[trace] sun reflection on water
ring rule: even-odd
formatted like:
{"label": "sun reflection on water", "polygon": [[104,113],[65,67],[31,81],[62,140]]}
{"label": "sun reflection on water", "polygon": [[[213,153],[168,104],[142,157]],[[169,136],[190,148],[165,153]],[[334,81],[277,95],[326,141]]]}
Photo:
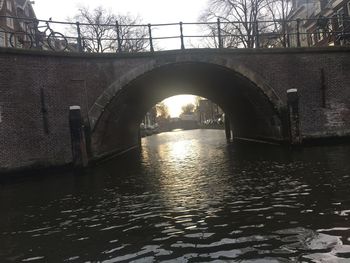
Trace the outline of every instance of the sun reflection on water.
{"label": "sun reflection on water", "polygon": [[[208,219],[216,216],[220,209],[220,204],[225,196],[225,182],[220,179],[220,174],[213,173],[212,189],[220,189],[220,191],[208,190],[208,180],[204,180],[203,176],[209,172],[207,165],[200,165],[211,163],[213,155],[220,159],[220,154],[215,149],[209,150],[207,144],[202,142],[206,140],[206,135],[204,132],[201,140],[185,137],[186,131],[175,131],[171,143],[164,138],[169,138],[169,134],[160,134],[156,136],[149,137],[143,141],[144,147],[148,152],[144,151],[143,160],[145,164],[148,168],[153,167],[156,171],[158,178],[159,187],[162,194],[162,200],[165,202],[166,206],[172,213],[171,217],[178,230],[185,231],[193,231],[198,227],[206,225],[204,218]],[[149,150],[150,145],[156,145],[152,151]],[[215,163],[209,168],[215,170]],[[198,214],[198,211],[207,211],[204,213]],[[157,162],[153,162],[156,158]],[[200,133],[203,131],[196,131]],[[178,224],[181,225],[180,229]]]}

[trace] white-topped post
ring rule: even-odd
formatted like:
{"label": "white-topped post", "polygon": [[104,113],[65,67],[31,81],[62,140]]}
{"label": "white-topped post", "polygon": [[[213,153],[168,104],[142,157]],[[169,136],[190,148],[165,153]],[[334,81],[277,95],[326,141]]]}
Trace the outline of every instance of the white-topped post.
{"label": "white-topped post", "polygon": [[69,109],[69,121],[71,138],[72,154],[72,162],[74,167],[85,167],[88,165],[88,161],[86,147],[85,137],[83,123],[81,114],[81,110],[80,106],[70,106]]}

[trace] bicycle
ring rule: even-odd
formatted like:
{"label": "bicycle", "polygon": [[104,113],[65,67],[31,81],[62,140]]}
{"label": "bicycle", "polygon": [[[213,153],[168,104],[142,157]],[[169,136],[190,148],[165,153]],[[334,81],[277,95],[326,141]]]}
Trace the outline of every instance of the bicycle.
{"label": "bicycle", "polygon": [[[41,47],[47,43],[50,49],[57,51],[62,51],[66,50],[68,46],[68,42],[66,37],[62,33],[54,31],[50,26],[51,17],[49,21],[45,21],[46,25],[42,26],[35,26],[29,27],[30,23],[31,24],[37,24],[37,22],[24,22],[27,24],[26,31],[22,31],[12,32],[10,35],[10,45],[15,48],[22,48],[29,49],[33,47],[35,41],[36,47]],[[37,29],[46,27],[44,31],[40,31]],[[50,32],[46,38],[46,43],[45,42],[46,31]],[[33,35],[35,40],[33,41]],[[28,28],[30,29],[28,33]]]}
{"label": "bicycle", "polygon": [[33,40],[31,35],[28,33],[24,31],[19,31],[15,32],[11,32],[10,35],[9,39],[10,45],[14,48],[21,48],[28,49],[32,48],[33,44]]}

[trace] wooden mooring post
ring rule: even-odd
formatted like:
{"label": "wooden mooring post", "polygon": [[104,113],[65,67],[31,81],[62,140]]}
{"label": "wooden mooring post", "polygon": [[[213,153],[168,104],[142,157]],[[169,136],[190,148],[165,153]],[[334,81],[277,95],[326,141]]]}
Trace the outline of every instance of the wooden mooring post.
{"label": "wooden mooring post", "polygon": [[72,158],[73,166],[77,168],[80,168],[87,167],[88,163],[87,151],[86,146],[85,138],[84,129],[83,123],[81,115],[81,110],[80,106],[70,106],[69,111],[69,120],[71,139]]}
{"label": "wooden mooring post", "polygon": [[289,125],[290,139],[290,143],[293,145],[300,145],[302,142],[302,137],[300,131],[300,126],[299,105],[299,101],[298,90],[296,89],[290,89],[288,90],[287,91],[287,103],[288,107]]}

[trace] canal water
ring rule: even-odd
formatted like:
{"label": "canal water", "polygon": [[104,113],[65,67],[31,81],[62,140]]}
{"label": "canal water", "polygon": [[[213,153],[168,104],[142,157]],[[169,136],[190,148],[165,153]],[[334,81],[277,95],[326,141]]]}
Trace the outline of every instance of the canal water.
{"label": "canal water", "polygon": [[110,160],[84,174],[61,174],[33,177],[29,179],[0,185],[0,262],[245,262],[350,262],[350,146],[314,147],[293,150],[270,145],[245,143],[228,145],[222,130],[194,130],[165,133],[143,138],[141,151],[128,154],[115,160]]}

